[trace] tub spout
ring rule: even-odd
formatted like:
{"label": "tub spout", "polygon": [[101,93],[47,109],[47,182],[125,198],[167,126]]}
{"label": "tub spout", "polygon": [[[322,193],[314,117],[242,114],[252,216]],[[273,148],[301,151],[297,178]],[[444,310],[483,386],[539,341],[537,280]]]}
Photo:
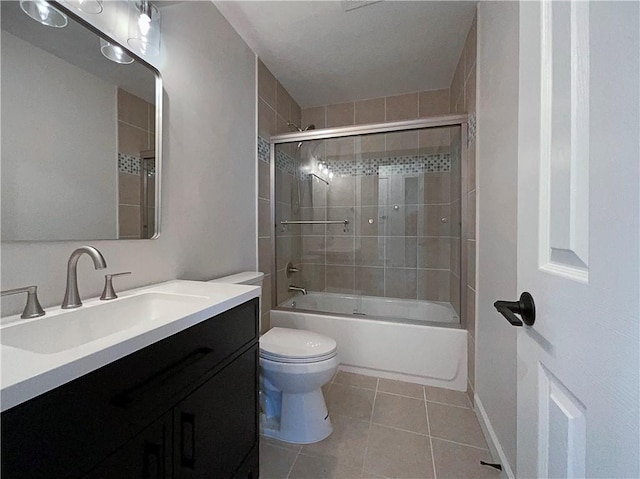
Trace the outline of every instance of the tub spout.
{"label": "tub spout", "polygon": [[307,295],[307,291],[305,288],[293,285],[289,285],[288,290],[291,291],[301,292],[303,295]]}

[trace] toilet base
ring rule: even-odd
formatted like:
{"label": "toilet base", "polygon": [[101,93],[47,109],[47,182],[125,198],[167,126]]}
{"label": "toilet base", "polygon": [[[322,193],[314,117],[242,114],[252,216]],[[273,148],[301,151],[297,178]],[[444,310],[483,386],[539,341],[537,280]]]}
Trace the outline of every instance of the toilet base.
{"label": "toilet base", "polygon": [[272,418],[268,418],[263,414],[261,418],[261,432],[264,436],[269,437],[285,442],[297,444],[309,444],[321,441],[330,435],[333,430],[322,392],[321,387],[316,390],[305,393],[282,393],[282,402],[281,415],[279,427]]}

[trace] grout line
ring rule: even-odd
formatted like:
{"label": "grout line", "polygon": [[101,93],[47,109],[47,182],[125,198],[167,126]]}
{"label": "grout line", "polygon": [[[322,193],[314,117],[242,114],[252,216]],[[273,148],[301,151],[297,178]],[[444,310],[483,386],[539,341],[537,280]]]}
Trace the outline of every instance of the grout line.
{"label": "grout line", "polygon": [[389,424],[377,423],[372,421],[371,425],[374,425],[386,428],[404,432],[417,435],[424,437],[429,437],[429,433],[423,433],[411,430],[400,428],[395,426],[387,425]]}
{"label": "grout line", "polygon": [[371,413],[369,422],[370,422],[371,425],[373,422],[373,416],[378,390],[379,378],[376,378],[376,386],[374,392],[374,397],[371,408]]}
{"label": "grout line", "polygon": [[286,479],[289,479],[291,473],[301,453],[302,449],[302,446],[298,451],[287,473]]}
{"label": "grout line", "polygon": [[[428,400],[428,399],[425,401],[437,404],[454,407],[461,409],[465,409],[469,410],[473,409],[469,406],[461,406],[453,404],[443,402]],[[461,391],[457,391],[463,393],[466,395],[466,392]]]}
{"label": "grout line", "polygon": [[375,389],[365,387],[355,386],[352,385],[335,382],[333,384],[341,386],[343,386],[356,389],[370,391],[374,391],[374,394],[377,390],[374,388]]}
{"label": "grout line", "polygon": [[450,443],[467,447],[473,448],[479,450],[490,452],[489,449],[483,447],[460,442],[442,438],[436,436],[432,436],[432,440],[433,439]]}
{"label": "grout line", "polygon": [[378,390],[379,393],[391,395],[399,397],[402,397],[411,399],[420,400],[424,401],[424,398],[418,398],[414,396],[409,396],[402,394],[390,392],[382,390]]}
{"label": "grout line", "polygon": [[425,407],[425,411],[427,419],[427,423],[429,434],[429,440],[431,456],[432,461],[433,475],[434,479],[437,479],[435,460],[433,446],[433,442],[431,434],[429,417],[428,410],[428,402],[426,396],[426,389],[423,385],[423,394]]}
{"label": "grout line", "polygon": [[365,445],[363,461],[361,471],[361,475],[362,477],[365,473],[366,458],[368,453],[368,448],[370,441],[371,431],[371,427],[373,423],[373,412],[375,407],[375,403],[377,395],[380,378],[376,378],[376,387],[374,397],[369,424],[369,428],[368,432],[366,445]]}

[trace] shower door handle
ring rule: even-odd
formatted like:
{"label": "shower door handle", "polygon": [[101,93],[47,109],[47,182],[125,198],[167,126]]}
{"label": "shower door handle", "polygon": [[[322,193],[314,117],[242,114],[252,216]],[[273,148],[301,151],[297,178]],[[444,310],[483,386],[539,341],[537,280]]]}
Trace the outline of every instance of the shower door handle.
{"label": "shower door handle", "polygon": [[[516,326],[523,326],[523,322],[528,326],[532,326],[535,321],[535,304],[533,298],[529,292],[523,292],[520,297],[519,301],[495,301],[494,306],[498,312],[504,316],[511,325]],[[518,318],[517,313],[522,319]]]}

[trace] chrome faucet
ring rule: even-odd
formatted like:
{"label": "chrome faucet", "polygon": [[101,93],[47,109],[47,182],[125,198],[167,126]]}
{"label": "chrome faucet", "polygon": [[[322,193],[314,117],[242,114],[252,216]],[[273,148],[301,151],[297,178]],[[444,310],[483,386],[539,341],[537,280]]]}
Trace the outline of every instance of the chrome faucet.
{"label": "chrome faucet", "polygon": [[74,251],[69,258],[67,268],[67,277],[65,294],[62,305],[62,309],[70,309],[80,307],[82,304],[78,290],[77,275],[77,263],[80,257],[86,253],[93,259],[95,270],[107,268],[106,262],[102,254],[95,247],[89,246],[82,246]]}
{"label": "chrome faucet", "polygon": [[307,295],[307,291],[305,288],[293,285],[289,285],[288,290],[288,291],[292,292],[291,291],[301,292],[303,295]]}

